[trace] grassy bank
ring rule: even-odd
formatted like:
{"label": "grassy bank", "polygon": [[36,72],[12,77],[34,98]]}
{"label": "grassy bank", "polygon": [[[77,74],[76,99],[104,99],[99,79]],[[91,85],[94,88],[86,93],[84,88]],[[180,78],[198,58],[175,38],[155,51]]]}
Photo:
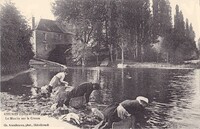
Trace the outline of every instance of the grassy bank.
{"label": "grassy bank", "polygon": [[[127,67],[138,68],[170,68],[168,69],[172,68],[174,69],[178,68],[176,69],[183,68],[200,68],[200,60],[196,60],[194,61],[186,62],[183,64],[174,64],[166,63],[150,62],[138,62],[126,61],[125,60],[124,65],[127,65]],[[121,61],[117,61],[114,63],[114,67],[115,65],[117,68],[117,64],[121,64]]]}

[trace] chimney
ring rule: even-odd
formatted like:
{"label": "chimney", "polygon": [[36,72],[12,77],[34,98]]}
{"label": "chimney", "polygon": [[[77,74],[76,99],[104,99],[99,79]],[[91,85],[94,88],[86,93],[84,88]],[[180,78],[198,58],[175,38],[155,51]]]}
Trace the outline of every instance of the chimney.
{"label": "chimney", "polygon": [[32,30],[36,29],[35,28],[35,17],[32,17]]}

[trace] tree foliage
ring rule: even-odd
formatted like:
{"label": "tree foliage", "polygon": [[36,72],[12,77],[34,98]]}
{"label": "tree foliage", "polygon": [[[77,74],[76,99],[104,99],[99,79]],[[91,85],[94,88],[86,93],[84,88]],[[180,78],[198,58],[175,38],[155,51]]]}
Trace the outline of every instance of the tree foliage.
{"label": "tree foliage", "polygon": [[170,62],[179,63],[183,62],[184,60],[193,59],[197,58],[197,48],[194,40],[195,36],[192,25],[190,24],[189,26],[189,22],[187,18],[185,22],[184,19],[181,9],[180,11],[178,5],[176,5],[176,12],[174,18],[174,26],[173,30],[169,31],[171,32],[167,34],[164,41],[164,46],[163,46],[167,51],[169,54],[170,58]]}
{"label": "tree foliage", "polygon": [[[76,61],[82,59],[83,63],[87,56],[92,54],[96,56],[98,62],[100,55],[102,49],[109,51],[109,57],[112,62],[119,58],[123,58],[134,61],[155,61],[158,57],[160,53],[155,53],[152,47],[152,44],[156,43],[159,36],[164,40],[160,51],[166,52],[169,55],[167,60],[175,60],[180,57],[180,58],[184,57],[184,53],[190,53],[195,49],[194,40],[195,34],[191,25],[188,20],[185,24],[183,15],[177,4],[174,20],[174,26],[172,26],[171,6],[170,5],[169,0],[153,0],[153,5],[151,10],[149,0],[56,0],[53,6],[53,12],[57,19],[63,22],[67,22],[75,25],[75,34],[76,39],[80,41],[72,45],[73,55]],[[159,56],[159,59],[164,57]]]}
{"label": "tree foliage", "polygon": [[[82,64],[84,65],[85,63],[86,53],[85,53],[88,48],[86,47],[91,47],[92,43],[93,43],[95,30],[96,29],[98,28],[100,24],[99,23],[103,21],[105,16],[104,14],[105,10],[103,8],[105,3],[97,0],[56,0],[54,4],[53,5],[53,13],[62,21],[66,21],[75,25],[75,36],[76,40],[80,40],[82,44],[82,49],[78,48],[79,51],[75,50],[75,51],[79,53],[79,56],[75,56],[74,58],[78,57],[80,58],[75,60],[83,59],[82,60]],[[77,48],[74,44],[72,49]],[[76,55],[78,53],[76,53],[72,55]],[[79,43],[78,47],[80,45]]]}
{"label": "tree foliage", "polygon": [[168,0],[153,0],[153,7],[152,5],[153,9],[153,33],[156,38],[157,38],[158,34],[160,36],[165,36],[172,27],[171,9],[170,4]]}
{"label": "tree foliage", "polygon": [[28,64],[29,60],[33,57],[34,53],[32,51],[32,46],[30,42],[30,39],[32,35],[32,32],[25,19],[20,13],[14,5],[15,4],[10,3],[6,3],[3,5],[1,5],[0,17],[1,35],[1,53],[2,67],[12,68],[13,67],[16,65],[24,64]]}

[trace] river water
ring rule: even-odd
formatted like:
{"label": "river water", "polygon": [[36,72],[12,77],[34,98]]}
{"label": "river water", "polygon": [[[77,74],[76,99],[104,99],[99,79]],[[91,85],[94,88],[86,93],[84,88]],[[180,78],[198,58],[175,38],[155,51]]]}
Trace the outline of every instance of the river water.
{"label": "river water", "polygon": [[[94,92],[93,93],[91,100],[96,102],[100,104],[105,104],[107,105],[114,102],[118,102],[122,101],[126,99],[134,99],[140,95],[145,96],[150,99],[150,103],[147,109],[147,116],[145,120],[140,124],[139,128],[154,128],[158,129],[163,128],[168,128],[172,129],[176,128],[181,129],[193,129],[200,128],[200,69],[167,69],[145,68],[124,68],[126,69],[108,68],[97,67],[91,68],[70,68],[69,73],[65,79],[71,86],[76,86],[85,81],[100,82],[102,90]],[[61,69],[57,68],[48,68],[44,69],[38,68],[37,69],[24,74],[22,74],[8,81],[1,83],[1,91],[15,96],[26,96],[31,95],[31,88],[22,86],[23,85],[28,85],[33,84],[39,87],[48,84],[49,80]]]}

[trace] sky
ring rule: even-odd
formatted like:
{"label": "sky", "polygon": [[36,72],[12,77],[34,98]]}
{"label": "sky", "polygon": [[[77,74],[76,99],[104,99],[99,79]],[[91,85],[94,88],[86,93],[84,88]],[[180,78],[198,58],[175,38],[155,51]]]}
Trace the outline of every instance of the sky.
{"label": "sky", "polygon": [[14,3],[17,8],[21,13],[21,14],[25,16],[30,23],[33,15],[36,19],[37,20],[42,19],[40,18],[55,20],[55,18],[51,11],[51,3],[55,0],[0,0],[0,3],[5,3],[5,1],[10,1]]}
{"label": "sky", "polygon": [[[179,11],[180,9],[183,13],[184,19],[188,18],[190,24],[191,22],[193,27],[193,28],[195,32],[196,36],[195,40],[197,41],[200,37],[200,0],[169,0],[170,2],[170,4],[172,8],[172,14],[176,13],[175,12],[175,7],[177,3],[179,6]],[[174,15],[173,16],[174,18]]]}
{"label": "sky", "polygon": [[[5,2],[6,1],[12,1],[21,13],[21,14],[25,16],[30,23],[31,21],[32,16],[34,16],[36,18],[36,22],[41,18],[55,20],[55,18],[52,13],[51,10],[51,3],[55,0],[0,0],[0,4]],[[198,38],[200,38],[200,0],[169,0],[172,8],[172,15],[175,11],[175,5],[177,4],[179,5],[179,9],[183,12],[184,18],[184,19],[188,18],[190,23],[192,23],[196,36],[195,40],[197,41]],[[174,15],[172,17],[173,19]]]}

